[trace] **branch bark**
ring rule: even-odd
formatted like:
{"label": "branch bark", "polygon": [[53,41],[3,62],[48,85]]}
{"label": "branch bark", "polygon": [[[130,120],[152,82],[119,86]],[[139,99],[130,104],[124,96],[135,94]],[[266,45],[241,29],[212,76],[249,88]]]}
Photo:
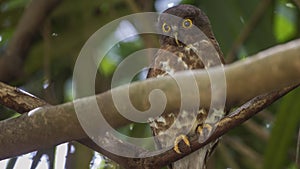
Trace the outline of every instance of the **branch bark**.
{"label": "branch bark", "polygon": [[206,138],[204,142],[199,142],[198,138],[194,138],[190,143],[192,144],[188,147],[182,142],[179,143],[180,150],[182,150],[182,154],[178,154],[172,149],[164,152],[158,155],[151,156],[146,158],[136,159],[128,159],[126,167],[129,168],[147,168],[145,169],[157,168],[165,166],[184,157],[189,154],[203,147],[209,143],[217,139],[227,132],[231,129],[241,124],[272,103],[292,90],[298,86],[287,87],[281,90],[276,91],[258,96],[252,99],[236,110],[229,115],[222,119],[217,123],[216,123],[214,132],[207,138]]}
{"label": "branch bark", "polygon": [[1,105],[5,105],[6,107],[11,109],[17,112],[22,114],[27,112],[38,107],[49,105],[48,103],[22,90],[15,87],[10,86],[0,82],[0,103]]}
{"label": "branch bark", "polygon": [[[143,154],[150,157],[142,158],[129,158],[115,155],[103,149],[96,148],[96,150],[113,159],[124,167],[127,168],[158,168],[162,167],[183,157],[195,151],[204,146],[212,141],[217,139],[224,134],[229,131],[233,128],[244,122],[269,105],[284,95],[298,86],[287,87],[281,90],[258,96],[248,102],[233,112],[229,115],[222,119],[217,123],[216,123],[214,132],[206,138],[204,142],[199,142],[196,136],[192,139],[190,148],[185,146],[187,145],[181,143],[179,144],[182,154],[178,154],[172,149],[169,150],[157,155],[154,155],[149,152],[145,151],[141,151],[132,145],[128,145],[119,140],[112,137],[109,139],[115,143],[110,146],[115,146],[119,149],[125,146],[130,146],[130,148],[136,149],[138,153]],[[39,132],[36,139],[40,140],[41,137],[45,141],[45,134],[41,136]],[[60,127],[64,127],[68,131],[69,129],[64,126],[60,126],[60,122],[56,128],[63,129]],[[92,140],[85,139],[89,145],[93,145],[95,143],[89,142]],[[18,127],[23,127],[23,123],[19,123]],[[43,123],[42,119],[35,119],[38,121]],[[32,116],[35,112],[31,112],[29,116]],[[62,116],[62,120],[69,117]],[[14,133],[18,138],[19,133]],[[20,133],[24,131],[18,128]],[[62,137],[61,135],[58,135],[58,139]],[[26,138],[27,134],[24,139],[29,139]],[[53,130],[55,128],[52,126]],[[8,139],[13,139],[12,137]],[[13,140],[18,140],[17,138]]]}
{"label": "branch bark", "polygon": [[19,22],[15,32],[9,44],[4,53],[0,58],[0,77],[1,81],[7,82],[12,80],[16,78],[20,74],[20,70],[23,66],[23,63],[25,59],[33,39],[33,38],[39,31],[43,22],[61,1],[62,0],[32,0],[29,4],[21,18]]}
{"label": "branch bark", "polygon": [[[261,94],[280,89],[286,86],[300,83],[300,39],[286,44],[275,47],[260,53],[253,57],[227,66],[225,68],[227,87],[227,106],[232,107],[237,106],[249,99]],[[75,112],[73,103],[66,103],[61,105],[44,107],[33,110],[17,118],[5,120],[0,122],[0,144],[6,148],[0,148],[0,159],[11,157],[35,150],[44,148],[64,142],[74,140],[78,140],[87,138],[79,123]],[[156,79],[150,79],[145,81],[134,83],[129,86],[130,90],[130,97],[133,105],[140,110],[146,110],[149,105],[145,104],[148,100],[148,93],[154,89],[161,89],[169,100],[166,106],[166,111],[170,111],[179,108],[180,98],[177,97],[180,92],[175,81],[170,77]],[[130,122],[119,114],[111,97],[112,91],[108,91],[96,96],[97,101],[101,109],[103,114],[113,127],[119,127]],[[192,74],[184,72],[176,75],[177,78],[183,80],[190,76],[195,76],[198,83],[201,96],[201,105],[209,107],[210,101],[209,97],[202,97],[202,95],[209,96],[210,81],[206,71],[196,71]],[[217,133],[222,134],[230,129],[233,121],[229,119],[235,120],[235,125],[242,122],[239,116],[231,115],[230,119],[224,118],[219,124],[223,127]],[[98,147],[100,152],[116,161],[128,166],[128,159],[110,153]],[[85,106],[85,110],[90,111],[87,106],[93,97],[87,97],[75,101],[81,106]],[[128,92],[126,86],[122,86],[112,90],[120,95]],[[134,163],[138,164],[149,165],[145,159],[135,159]],[[274,99],[274,94],[259,97],[253,101],[260,101],[270,97]],[[193,152],[202,145],[193,142],[191,147]],[[167,154],[161,153],[168,159],[174,156],[174,152],[166,152]],[[0,99],[5,100],[5,92],[0,92]],[[262,104],[253,104],[259,107],[265,103],[264,100]],[[32,145],[32,140],[39,144]],[[276,91],[276,96],[280,95],[280,92]],[[175,159],[184,157],[177,155]],[[186,99],[192,100],[195,98],[191,97]],[[2,101],[2,105],[8,102]],[[245,120],[250,117],[244,116]],[[241,112],[246,111],[242,108]],[[221,68],[214,68],[216,70]]]}

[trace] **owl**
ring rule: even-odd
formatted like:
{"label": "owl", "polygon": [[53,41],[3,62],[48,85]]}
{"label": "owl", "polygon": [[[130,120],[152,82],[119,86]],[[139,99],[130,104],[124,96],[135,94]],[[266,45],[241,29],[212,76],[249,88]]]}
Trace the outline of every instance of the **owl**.
{"label": "owl", "polygon": [[[166,10],[159,16],[158,23],[158,28],[161,32],[160,39],[159,38],[161,46],[154,58],[148,73],[147,78],[157,78],[176,74],[178,72],[186,70],[202,69],[206,69],[210,67],[217,66],[224,63],[223,55],[212,31],[209,19],[208,18],[205,13],[198,8],[191,5],[177,5]],[[174,146],[174,151],[177,153],[181,153],[178,145],[182,140],[189,147],[189,136],[203,134],[202,130],[209,115],[208,111],[204,108],[199,107],[199,109],[193,110],[184,110],[164,113],[157,117],[149,118],[149,123],[154,136],[159,136],[155,140],[158,149]],[[217,141],[216,141],[175,162],[168,167],[172,169],[201,169],[205,168],[205,163],[208,157],[211,153],[212,148],[216,145]],[[177,119],[178,123],[179,124],[173,125]],[[218,116],[223,116],[223,111]],[[187,128],[189,130],[187,134],[186,133]],[[191,128],[187,126],[192,126]]]}

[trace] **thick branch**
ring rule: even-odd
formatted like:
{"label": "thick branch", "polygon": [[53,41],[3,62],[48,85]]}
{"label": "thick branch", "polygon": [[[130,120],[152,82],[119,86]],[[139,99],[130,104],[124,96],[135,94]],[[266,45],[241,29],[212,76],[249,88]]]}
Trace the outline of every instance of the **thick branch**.
{"label": "thick branch", "polygon": [[222,119],[215,125],[215,129],[213,133],[203,142],[199,142],[197,138],[191,141],[191,147],[187,147],[182,141],[179,145],[181,151],[182,149],[182,154],[178,154],[172,149],[169,150],[157,155],[141,159],[129,159],[127,164],[127,168],[159,168],[167,165],[186,156],[187,155],[203,147],[212,141],[216,140],[231,129],[241,124],[272,103],[292,90],[298,86],[298,85],[291,87],[287,87],[281,90],[276,91],[258,96],[252,99],[248,102],[236,110],[226,117]]}
{"label": "thick branch", "polygon": [[[194,138],[191,142],[191,146],[186,148],[186,145],[181,143],[179,146],[183,153],[179,154],[175,153],[172,149],[157,155],[153,155],[146,151],[142,151],[138,149],[132,145],[125,144],[112,136],[109,141],[114,142],[111,146],[117,147],[119,149],[125,146],[136,149],[138,153],[143,154],[150,157],[137,159],[135,158],[130,158],[118,156],[98,147],[92,141],[88,139],[84,139],[84,143],[89,145],[91,147],[95,147],[96,150],[109,157],[113,159],[122,165],[127,168],[159,168],[170,163],[175,161],[195,151],[204,146],[210,142],[217,139],[224,134],[234,127],[235,127],[244,122],[269,105],[299,85],[285,88],[284,89],[258,96],[248,102],[236,110],[226,117],[222,119],[215,125],[215,129],[213,133],[207,138],[205,142],[199,142],[197,138]],[[31,114],[35,114],[32,111]],[[23,126],[20,123],[19,126]],[[41,120],[40,118],[36,120]]]}
{"label": "thick branch", "polygon": [[[227,89],[226,102],[226,107],[231,108],[242,104],[254,97],[264,93],[280,89],[300,82],[300,39],[286,44],[277,46],[259,53],[254,56],[244,60],[236,62],[225,67],[225,72]],[[164,93],[168,101],[165,111],[169,112],[177,109],[180,104],[180,92],[175,81],[170,77],[163,78],[153,79],[131,84],[130,86],[130,96],[132,104],[139,110],[145,110],[150,107],[147,103],[149,94],[153,89],[161,89]],[[100,106],[103,114],[111,123],[111,125],[118,127],[123,124],[128,123],[127,120],[119,115],[111,97],[111,91],[109,91],[97,96],[98,103]],[[195,72],[201,99],[201,106],[206,107],[210,105],[210,80],[206,71],[200,70],[196,71]],[[184,81],[191,78],[193,75],[188,72],[184,72],[176,74],[177,80]],[[126,95],[128,91],[123,86],[114,89],[114,91],[120,95]],[[187,102],[193,102],[195,99],[192,94],[191,97],[185,98]],[[216,68],[217,70],[221,68]]]}
{"label": "thick branch", "polygon": [[29,4],[21,18],[19,22],[13,37],[10,41],[8,46],[3,55],[0,59],[0,77],[1,81],[8,81],[12,80],[19,75],[20,71],[19,69],[23,67],[23,63],[27,54],[31,44],[34,36],[38,33],[44,20],[48,17],[52,10],[58,5],[61,0],[32,0]]}
{"label": "thick branch", "polygon": [[[17,112],[22,114],[30,111],[39,107],[46,106],[52,106],[46,102],[45,101],[30,94],[17,88],[13,87],[10,86],[0,82],[0,104],[5,106]],[[102,152],[111,158],[116,161],[122,161],[122,158],[119,157],[111,153],[104,150],[89,138],[87,136],[84,138],[79,140],[75,140],[86,146],[96,151],[101,152]],[[24,151],[28,152],[32,150],[36,150],[33,146],[32,149],[26,149],[22,151]],[[17,152],[16,156],[17,155],[21,153],[16,150],[18,149],[12,149],[11,152]],[[8,151],[8,155],[11,157],[15,155],[14,154],[10,154]],[[62,124],[58,124],[59,127]],[[23,137],[23,134],[19,136]],[[49,143],[50,146],[53,143]],[[63,126],[67,128],[69,127]],[[19,131],[22,132],[22,130]],[[66,117],[61,117],[64,118]]]}
{"label": "thick branch", "polygon": [[[298,83],[300,78],[300,41],[298,40],[279,46],[278,46],[261,53],[256,56],[246,60],[241,61],[225,67],[225,71],[227,83],[227,104],[229,107],[236,106],[243,102],[263,93],[279,89],[283,87]],[[73,103],[68,103],[61,105],[48,107],[34,110],[17,118],[5,120],[0,122],[0,144],[6,148],[0,148],[0,159],[11,157],[17,155],[23,154],[30,151],[47,147],[71,140],[86,138],[86,134],[82,131],[73,108]],[[132,103],[140,110],[144,110],[148,108],[147,101],[149,92],[153,89],[158,88],[165,92],[166,97],[170,98],[166,107],[166,111],[177,109],[180,107],[178,95],[179,93],[176,82],[169,77],[152,79],[136,83],[130,85],[130,94]],[[104,115],[111,125],[118,127],[128,123],[128,120],[118,114],[111,97],[111,90],[96,96],[99,105]],[[195,71],[196,79],[199,85],[201,95],[209,96],[209,79],[206,71]],[[81,106],[86,106],[85,111],[89,109],[87,106],[93,97],[88,97],[75,101]],[[127,93],[126,87],[123,86],[112,90],[118,94]],[[208,106],[210,102],[209,97],[201,97],[201,106]],[[192,75],[188,73],[179,73],[176,77],[183,80]],[[101,153],[110,157],[109,152],[102,151]],[[40,145],[35,145],[31,144],[33,139]],[[192,96],[186,99],[194,99]],[[119,158],[115,155],[113,159]]]}

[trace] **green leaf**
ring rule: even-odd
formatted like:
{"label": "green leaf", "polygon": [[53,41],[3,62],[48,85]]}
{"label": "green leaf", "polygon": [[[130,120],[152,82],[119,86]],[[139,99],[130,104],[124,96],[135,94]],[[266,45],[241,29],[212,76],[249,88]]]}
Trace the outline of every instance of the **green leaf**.
{"label": "green leaf", "polygon": [[101,71],[104,75],[109,76],[113,73],[117,66],[117,63],[113,61],[114,60],[107,58],[109,57],[104,57],[100,65]]}
{"label": "green leaf", "polygon": [[13,1],[9,1],[5,2],[5,9],[8,10],[13,10],[19,8],[23,8],[28,4],[29,0],[11,0]]}
{"label": "green leaf", "polygon": [[287,160],[288,155],[288,151],[291,147],[292,142],[294,138],[300,123],[300,112],[299,114],[300,106],[299,102],[300,96],[300,87],[294,91],[283,98],[278,108],[278,112],[276,118],[269,142],[266,149],[264,161],[264,169],[279,169],[286,168],[290,161]]}
{"label": "green leaf", "polygon": [[6,44],[8,40],[12,37],[13,33],[14,30],[12,29],[6,29],[0,32],[0,47],[1,47]]}
{"label": "green leaf", "polygon": [[282,3],[278,3],[276,11],[274,18],[274,33],[276,38],[278,42],[284,42],[290,39],[296,35],[297,31],[297,27],[296,16],[297,16],[296,9],[292,6],[288,4],[290,3],[280,2]]}
{"label": "green leaf", "polygon": [[289,169],[298,169],[296,164],[292,164],[292,165],[287,168]]}

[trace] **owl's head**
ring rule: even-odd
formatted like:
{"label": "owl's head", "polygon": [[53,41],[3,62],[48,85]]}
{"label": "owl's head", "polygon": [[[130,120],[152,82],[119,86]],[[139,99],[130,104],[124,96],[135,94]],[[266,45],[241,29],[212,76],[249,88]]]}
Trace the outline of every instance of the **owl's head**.
{"label": "owl's head", "polygon": [[[160,39],[161,44],[167,44],[172,45],[185,46],[194,43],[199,40],[199,36],[203,36],[205,35],[209,38],[214,37],[212,31],[211,33],[211,28],[209,20],[205,13],[198,8],[191,5],[186,5],[182,4],[177,6],[172,7],[166,10],[160,15],[158,25],[162,35]],[[201,31],[202,35],[198,33]]]}

